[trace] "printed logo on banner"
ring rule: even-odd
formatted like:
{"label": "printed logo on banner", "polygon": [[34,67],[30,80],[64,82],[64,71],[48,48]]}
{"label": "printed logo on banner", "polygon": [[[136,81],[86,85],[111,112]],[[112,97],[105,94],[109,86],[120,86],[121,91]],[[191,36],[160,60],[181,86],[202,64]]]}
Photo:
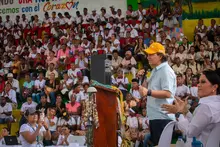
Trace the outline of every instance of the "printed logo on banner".
{"label": "printed logo on banner", "polygon": [[17,14],[15,15],[26,13],[31,13],[33,14],[39,12],[44,12],[55,11],[62,12],[69,11],[73,9],[78,9],[79,1],[75,0],[0,0],[0,15],[8,15]]}
{"label": "printed logo on banner", "polygon": [[53,2],[48,2],[44,4],[43,9],[44,12],[55,10],[62,10],[66,9],[71,10],[73,8],[79,9],[78,8],[79,1],[76,2],[72,1],[67,1],[65,2],[53,4]]}

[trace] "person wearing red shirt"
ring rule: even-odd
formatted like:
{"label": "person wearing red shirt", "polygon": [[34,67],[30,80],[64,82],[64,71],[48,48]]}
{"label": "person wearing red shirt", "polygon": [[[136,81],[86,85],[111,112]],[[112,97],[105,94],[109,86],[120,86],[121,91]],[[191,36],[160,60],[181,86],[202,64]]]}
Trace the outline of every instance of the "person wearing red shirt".
{"label": "person wearing red shirt", "polygon": [[148,12],[146,12],[148,17],[155,17],[157,15],[157,11],[154,7],[154,4],[151,4],[149,9],[146,11]]}

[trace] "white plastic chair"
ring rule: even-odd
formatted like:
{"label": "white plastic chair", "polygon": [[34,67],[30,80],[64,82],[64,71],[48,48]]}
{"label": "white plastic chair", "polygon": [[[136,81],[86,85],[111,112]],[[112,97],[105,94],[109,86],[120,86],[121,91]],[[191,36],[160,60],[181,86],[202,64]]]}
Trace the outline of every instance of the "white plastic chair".
{"label": "white plastic chair", "polygon": [[220,130],[220,123],[217,123],[213,129],[212,130],[208,138],[206,145],[206,147],[219,147],[220,143],[220,138],[219,134]]}
{"label": "white plastic chair", "polygon": [[174,126],[176,123],[176,121],[172,121],[168,123],[165,127],[161,135],[159,140],[158,147],[170,147],[172,136],[174,128]]}

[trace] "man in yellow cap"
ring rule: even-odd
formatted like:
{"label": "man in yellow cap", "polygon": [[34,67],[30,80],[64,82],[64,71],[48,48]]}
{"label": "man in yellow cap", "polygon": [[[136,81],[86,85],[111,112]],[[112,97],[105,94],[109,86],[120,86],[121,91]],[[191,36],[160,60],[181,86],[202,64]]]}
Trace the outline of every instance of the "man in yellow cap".
{"label": "man in yellow cap", "polygon": [[159,141],[160,136],[165,126],[171,121],[175,119],[175,115],[171,114],[173,115],[168,114],[161,109],[161,105],[164,104],[172,104],[174,100],[174,97],[176,89],[176,76],[174,72],[168,63],[165,54],[165,50],[164,46],[159,43],[156,42],[151,44],[149,48],[145,49],[145,51],[147,54],[147,58],[150,65],[153,69],[150,77],[148,80],[148,88],[140,87],[140,91],[141,95],[146,96],[147,96],[147,110],[149,121],[150,131],[150,138],[148,135],[149,140],[153,145],[157,145]]}

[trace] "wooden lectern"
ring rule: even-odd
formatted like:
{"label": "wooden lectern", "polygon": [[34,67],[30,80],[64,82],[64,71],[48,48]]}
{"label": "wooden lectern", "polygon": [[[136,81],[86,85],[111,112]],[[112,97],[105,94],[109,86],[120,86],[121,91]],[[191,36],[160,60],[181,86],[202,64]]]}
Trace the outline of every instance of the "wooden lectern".
{"label": "wooden lectern", "polygon": [[96,97],[97,108],[99,120],[99,126],[98,128],[94,130],[94,137],[93,144],[94,142],[94,147],[116,147],[117,145],[117,126],[118,128],[117,119],[117,94],[115,90],[101,86],[94,85],[94,86],[97,90]]}

